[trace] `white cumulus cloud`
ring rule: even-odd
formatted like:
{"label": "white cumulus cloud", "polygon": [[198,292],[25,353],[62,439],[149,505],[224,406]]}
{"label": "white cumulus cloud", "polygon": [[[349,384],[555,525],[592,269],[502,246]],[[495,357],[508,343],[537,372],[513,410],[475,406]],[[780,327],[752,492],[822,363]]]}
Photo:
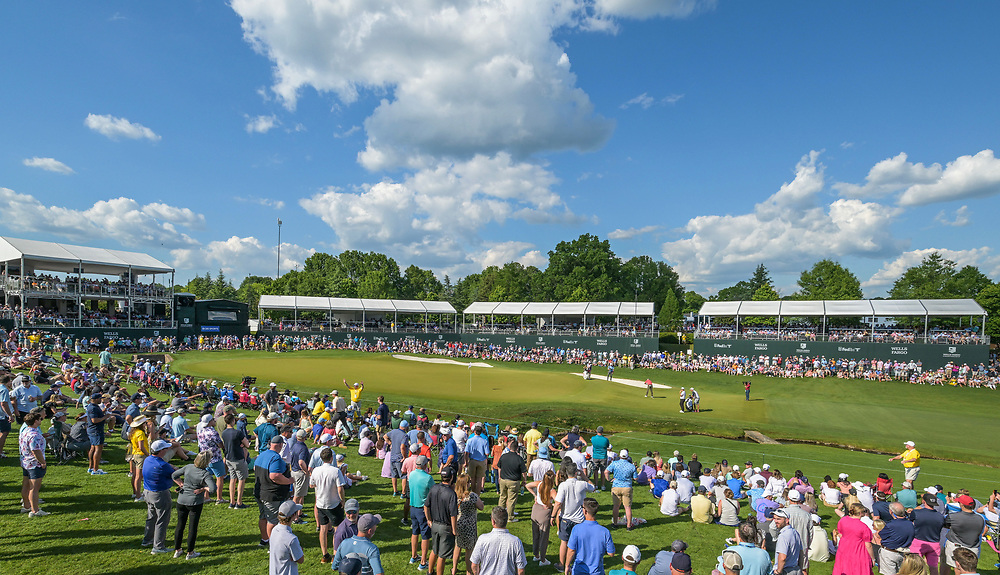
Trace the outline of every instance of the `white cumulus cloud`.
{"label": "white cumulus cloud", "polygon": [[103,115],[89,114],[85,120],[86,127],[111,139],[127,138],[128,139],[147,139],[154,142],[158,141],[162,138],[149,128],[137,123],[131,122],[124,118],[115,117],[110,115]]}
{"label": "white cumulus cloud", "polygon": [[597,12],[602,15],[644,19],[655,17],[669,17],[682,18],[690,16],[696,12],[713,9],[716,4],[716,0],[596,0],[595,4]]}
{"label": "white cumulus cloud", "polygon": [[630,239],[640,235],[651,233],[660,229],[660,226],[656,225],[650,225],[640,228],[615,229],[608,234],[608,238],[616,240],[621,239]]}
{"label": "white cumulus cloud", "polygon": [[655,101],[653,97],[650,96],[645,92],[620,105],[620,109],[628,109],[629,107],[637,105],[644,109],[647,109],[652,106]]}
{"label": "white cumulus cloud", "polygon": [[204,227],[204,217],[186,208],[179,208],[157,203],[142,205],[132,199],[123,197],[99,201],[85,211],[58,206],[46,206],[31,195],[21,194],[7,188],[0,187],[0,212],[5,213],[5,225],[16,232],[41,232],[63,237],[75,242],[91,243],[96,239],[113,239],[124,246],[133,247],[156,247],[177,248],[197,245],[197,241],[179,230],[178,226],[194,229]]}
{"label": "white cumulus cloud", "polygon": [[480,270],[490,266],[496,266],[501,267],[509,262],[518,262],[525,266],[533,266],[543,269],[547,266],[548,259],[541,251],[536,249],[533,243],[519,241],[509,241],[497,243],[491,243],[485,246],[485,249],[470,255],[470,259],[477,264]]}
{"label": "white cumulus cloud", "polygon": [[[246,237],[233,236],[225,240],[211,242],[204,246],[181,248],[171,250],[174,267],[179,270],[188,270],[199,274],[209,271],[222,270],[237,285],[246,275],[273,276],[278,271],[277,246],[273,244],[266,244],[254,236]],[[305,260],[316,251],[289,243],[281,243],[281,274],[297,268],[301,269]]]}
{"label": "white cumulus cloud", "polygon": [[754,266],[764,261],[773,272],[793,271],[817,259],[855,255],[873,257],[895,255],[903,249],[903,242],[892,237],[889,226],[902,211],[873,202],[868,203],[855,199],[838,199],[829,203],[825,202],[823,165],[818,162],[818,152],[812,152],[797,163],[795,179],[781,186],[776,193],[756,205],[751,213],[735,215],[708,215],[692,218],[682,230],[685,238],[662,244],[663,257],[674,265],[683,283],[703,284],[740,279]]}
{"label": "white cumulus cloud", "polygon": [[247,133],[266,133],[280,124],[280,123],[275,115],[259,115],[254,117],[246,116],[247,120],[245,128]]}
{"label": "white cumulus cloud", "polygon": [[477,156],[465,162],[445,162],[420,170],[398,181],[388,179],[351,190],[328,188],[299,203],[308,212],[322,219],[337,233],[340,249],[380,250],[409,261],[419,258],[426,265],[446,266],[465,261],[465,254],[478,249],[483,243],[479,232],[488,224],[502,224],[510,218],[536,223],[574,223],[580,221],[551,189],[557,181],[554,175],[542,166],[513,161],[509,154],[501,153],[493,157]]}
{"label": "white cumulus cloud", "polygon": [[33,167],[60,174],[67,175],[75,173],[74,170],[64,163],[53,158],[37,156],[23,160],[23,164],[28,167]]}
{"label": "white cumulus cloud", "polygon": [[893,259],[885,261],[880,269],[867,280],[862,283],[862,288],[880,290],[889,290],[897,279],[909,268],[919,265],[924,258],[936,252],[940,253],[944,258],[955,262],[958,268],[970,265],[979,267],[982,272],[991,277],[997,277],[1000,273],[1000,256],[994,255],[992,248],[984,247],[962,250],[956,250],[937,248],[918,249],[904,252]]}
{"label": "white cumulus cloud", "polygon": [[942,211],[936,216],[935,221],[944,225],[952,227],[963,227],[969,224],[971,220],[970,218],[968,206],[963,205],[953,213],[952,217],[950,219],[944,210]]}

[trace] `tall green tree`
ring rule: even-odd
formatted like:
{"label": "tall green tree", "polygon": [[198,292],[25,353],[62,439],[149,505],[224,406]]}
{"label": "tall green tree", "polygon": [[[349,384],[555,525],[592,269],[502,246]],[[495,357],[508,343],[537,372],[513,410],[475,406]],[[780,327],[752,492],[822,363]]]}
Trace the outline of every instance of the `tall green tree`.
{"label": "tall green tree", "polygon": [[762,263],[756,267],[754,272],[748,280],[743,280],[732,286],[719,290],[716,295],[710,298],[713,301],[745,301],[752,300],[756,292],[763,286],[767,285],[773,287],[773,282],[765,265]]}
{"label": "tall green tree", "polygon": [[707,300],[705,297],[693,291],[687,291],[684,295],[684,299],[683,312],[688,313],[698,313],[702,306]]}
{"label": "tall green tree", "polygon": [[889,292],[890,299],[939,299],[951,297],[948,288],[956,272],[956,263],[945,258],[938,252],[934,252],[923,258],[919,265],[908,268],[894,283]]}
{"label": "tall green tree", "polygon": [[674,331],[680,326],[682,318],[681,304],[673,290],[667,290],[665,297],[658,316],[658,320],[661,330],[667,330]]}
{"label": "tall green tree", "polygon": [[674,269],[665,262],[653,260],[648,254],[631,258],[621,265],[621,286],[619,290],[619,297],[623,300],[629,300],[631,295],[636,301],[645,302],[653,302],[657,314],[666,300],[668,291],[673,292],[674,298],[680,302],[684,297],[684,290]]}
{"label": "tall green tree", "polygon": [[549,263],[545,271],[547,294],[553,301],[611,301],[620,298],[621,261],[611,249],[609,242],[590,234],[584,234],[575,240],[559,242],[554,249],[548,252]]}
{"label": "tall green tree", "polygon": [[443,290],[442,284],[430,270],[423,269],[415,265],[410,265],[404,272],[402,281],[403,285],[402,297],[406,299],[411,299],[429,301],[436,301],[441,298]]}
{"label": "tall green tree", "polygon": [[1000,337],[1000,284],[992,284],[979,291],[976,300],[985,310],[988,314],[985,329],[985,333],[992,338],[996,338]]}
{"label": "tall green tree", "polygon": [[856,276],[850,270],[838,263],[828,259],[824,259],[814,264],[809,270],[802,271],[797,283],[800,289],[797,298],[807,300],[855,300],[863,298],[860,282]]}

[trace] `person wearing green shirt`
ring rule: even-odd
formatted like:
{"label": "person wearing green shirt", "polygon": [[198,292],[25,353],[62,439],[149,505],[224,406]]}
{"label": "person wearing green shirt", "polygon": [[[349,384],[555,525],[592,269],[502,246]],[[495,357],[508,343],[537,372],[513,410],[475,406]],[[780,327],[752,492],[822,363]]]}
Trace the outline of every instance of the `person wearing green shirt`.
{"label": "person wearing green shirt", "polygon": [[[431,533],[425,514],[424,507],[428,493],[434,484],[433,478],[427,471],[429,461],[426,456],[421,455],[416,458],[416,468],[408,474],[407,481],[409,490],[411,530],[411,555],[410,564],[419,561],[419,569],[426,569]],[[418,538],[420,541],[421,553],[418,558],[417,552]]]}
{"label": "person wearing green shirt", "polygon": [[610,441],[603,435],[604,427],[599,425],[596,430],[597,434],[591,438],[592,452],[592,460],[594,475],[593,481],[599,490],[603,491],[605,486],[605,481],[604,472],[608,465],[608,450],[610,446]]}
{"label": "person wearing green shirt", "polygon": [[622,558],[624,564],[622,569],[609,570],[608,575],[636,575],[639,564],[641,560],[641,554],[639,548],[634,545],[627,545],[623,551]]}

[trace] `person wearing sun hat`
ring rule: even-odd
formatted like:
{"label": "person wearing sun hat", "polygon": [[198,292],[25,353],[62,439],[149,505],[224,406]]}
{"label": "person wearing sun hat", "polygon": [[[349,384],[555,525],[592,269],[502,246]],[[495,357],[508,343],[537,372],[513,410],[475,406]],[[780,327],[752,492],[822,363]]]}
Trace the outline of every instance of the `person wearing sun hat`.
{"label": "person wearing sun hat", "polygon": [[905,479],[911,483],[916,481],[920,471],[920,453],[916,450],[914,441],[906,441],[904,444],[904,451],[900,454],[889,459],[889,461],[900,460],[904,469]]}

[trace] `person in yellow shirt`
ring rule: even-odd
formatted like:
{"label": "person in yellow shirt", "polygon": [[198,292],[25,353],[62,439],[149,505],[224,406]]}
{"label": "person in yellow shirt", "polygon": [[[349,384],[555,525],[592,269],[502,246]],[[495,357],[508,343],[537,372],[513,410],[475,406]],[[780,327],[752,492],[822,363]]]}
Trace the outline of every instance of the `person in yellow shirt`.
{"label": "person in yellow shirt", "polygon": [[690,505],[692,516],[692,520],[697,523],[709,524],[713,522],[716,510],[715,505],[706,494],[707,491],[704,486],[700,486],[697,493],[691,498]]}
{"label": "person in yellow shirt", "polygon": [[348,384],[344,378],[343,382],[350,392],[351,398],[351,410],[357,413],[360,409],[360,401],[362,393],[364,390],[364,382],[356,382],[352,384]]}
{"label": "person in yellow shirt", "polygon": [[326,397],[323,400],[317,399],[313,408],[312,413],[314,417],[317,417],[324,412],[327,406],[325,402]]}
{"label": "person in yellow shirt", "polygon": [[143,462],[150,452],[150,444],[149,435],[154,423],[144,415],[140,415],[132,419],[129,440],[130,445],[128,459],[132,476],[133,496],[134,500],[139,501],[144,499],[142,469]]}
{"label": "person in yellow shirt", "polygon": [[905,480],[910,481],[911,483],[915,482],[920,471],[920,453],[915,449],[915,445],[913,441],[908,441],[904,443],[905,450],[901,454],[888,459],[891,461],[900,459],[904,468]]}
{"label": "person in yellow shirt", "polygon": [[537,441],[541,439],[542,435],[540,431],[537,428],[537,422],[532,422],[531,429],[525,432],[523,438],[526,448],[527,460],[527,464],[530,464],[536,458],[538,450]]}

